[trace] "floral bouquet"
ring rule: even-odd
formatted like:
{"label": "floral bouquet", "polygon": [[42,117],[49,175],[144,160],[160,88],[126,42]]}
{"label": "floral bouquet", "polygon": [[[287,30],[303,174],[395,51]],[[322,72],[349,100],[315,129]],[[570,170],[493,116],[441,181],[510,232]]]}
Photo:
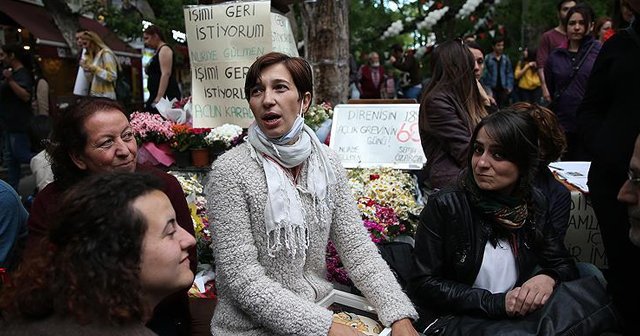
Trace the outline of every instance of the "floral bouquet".
{"label": "floral bouquet", "polygon": [[181,152],[185,151],[189,149],[207,148],[209,143],[205,140],[211,130],[208,128],[193,128],[186,124],[174,124],[172,128],[174,132],[174,136],[171,142],[171,148]]}
{"label": "floral bouquet", "polygon": [[139,146],[138,157],[137,161],[140,163],[148,163],[152,165],[157,165],[161,164],[168,167],[175,162],[170,150],[168,143],[174,136],[174,132],[172,128],[173,122],[164,119],[162,116],[145,112],[132,112],[130,123],[134,133],[134,135]]}
{"label": "floral bouquet", "polygon": [[330,103],[324,102],[318,105],[312,105],[304,115],[305,123],[308,126],[313,129],[316,130],[327,120],[332,118],[333,114],[333,108]]}
{"label": "floral bouquet", "polygon": [[148,142],[152,142],[158,144],[162,144],[168,142],[174,135],[172,127],[173,123],[159,115],[146,112],[132,112],[130,123],[134,133],[135,137],[139,145]]}
{"label": "floral bouquet", "polygon": [[226,124],[213,128],[205,138],[209,146],[218,151],[223,151],[228,149],[236,145],[241,141],[241,137],[243,133],[243,129],[240,126],[232,124]]}
{"label": "floral bouquet", "polygon": [[339,283],[348,286],[352,286],[353,284],[337,253],[335,246],[332,241],[329,241],[326,251],[327,276],[327,280]]}
{"label": "floral bouquet", "polygon": [[304,116],[305,124],[314,130],[320,142],[324,142],[328,139],[331,128],[333,112],[333,109],[330,103],[324,102],[319,105],[312,105]]}
{"label": "floral bouquet", "polygon": [[[371,200],[383,208],[387,207],[393,210],[398,219],[400,225],[404,226],[404,229],[396,233],[395,228],[392,231],[391,235],[381,236],[382,241],[390,241],[396,236],[400,234],[413,235],[418,222],[418,218],[423,206],[418,199],[418,188],[413,176],[400,170],[388,168],[377,168],[375,169],[353,169],[348,172],[349,182],[355,198],[359,201],[363,198]],[[363,221],[367,218],[372,218],[372,208],[359,203],[359,208],[363,216]],[[370,201],[366,201],[365,205]]]}
{"label": "floral bouquet", "polygon": [[371,238],[374,243],[380,243],[385,241],[389,241],[401,234],[407,234],[407,226],[406,226],[400,222],[393,208],[381,205],[377,202],[367,197],[363,197],[358,200],[357,206],[362,214],[363,222],[364,225],[370,233]]}
{"label": "floral bouquet", "polygon": [[185,174],[172,172],[179,182],[184,192],[190,211],[194,226],[198,264],[198,272],[194,281],[194,284],[189,292],[189,296],[200,297],[213,297],[212,287],[214,260],[211,245],[211,235],[208,216],[206,211],[207,201],[204,196],[202,184],[199,182],[195,174]]}

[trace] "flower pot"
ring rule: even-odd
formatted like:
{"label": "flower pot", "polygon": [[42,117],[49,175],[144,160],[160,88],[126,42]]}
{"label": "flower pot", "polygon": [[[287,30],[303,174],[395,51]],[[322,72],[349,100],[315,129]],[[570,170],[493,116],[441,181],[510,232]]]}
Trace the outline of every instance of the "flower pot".
{"label": "flower pot", "polygon": [[191,161],[193,166],[201,168],[208,167],[209,165],[209,149],[207,148],[198,148],[196,149],[191,149]]}
{"label": "flower pot", "polygon": [[185,150],[186,151],[182,151],[174,150],[173,152],[177,167],[184,168],[190,166],[191,164],[190,152]]}

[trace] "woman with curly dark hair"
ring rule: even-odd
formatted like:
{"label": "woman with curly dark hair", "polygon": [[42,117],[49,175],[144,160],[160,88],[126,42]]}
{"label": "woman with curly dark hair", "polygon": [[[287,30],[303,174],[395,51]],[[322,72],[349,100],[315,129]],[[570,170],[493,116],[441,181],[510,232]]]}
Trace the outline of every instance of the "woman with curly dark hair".
{"label": "woman with curly dark hair", "polygon": [[[42,239],[46,237],[53,217],[52,211],[59,204],[61,196],[66,190],[91,175],[107,172],[148,172],[163,180],[162,190],[169,198],[176,213],[177,223],[190,234],[194,235],[193,224],[183,191],[177,179],[171,175],[152,167],[143,166],[136,163],[137,153],[137,145],[132,128],[120,104],[110,99],[90,97],[82,100],[55,120],[50,144],[47,149],[51,162],[55,180],[37,194],[29,215],[27,245],[24,254],[26,260],[33,254],[40,254],[44,247],[39,245]],[[153,330],[164,335],[189,335],[190,320],[186,288],[184,292],[171,298],[160,304],[150,324]],[[196,251],[193,247],[190,253],[191,271],[196,271]]]}
{"label": "woman with curly dark hair", "polygon": [[195,239],[177,224],[175,212],[167,196],[161,191],[162,181],[148,174],[120,173],[105,173],[92,176],[76,184],[65,193],[53,218],[47,241],[48,248],[37,257],[26,261],[11,278],[0,299],[0,303],[6,318],[0,334],[25,335],[155,335],[142,324],[150,319],[156,305],[167,296],[191,284],[194,276],[189,267],[189,249],[195,245]]}

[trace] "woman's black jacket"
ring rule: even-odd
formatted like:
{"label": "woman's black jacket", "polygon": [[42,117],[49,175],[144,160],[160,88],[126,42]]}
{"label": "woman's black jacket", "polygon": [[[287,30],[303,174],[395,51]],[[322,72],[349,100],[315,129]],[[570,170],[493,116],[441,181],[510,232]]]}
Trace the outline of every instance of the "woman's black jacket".
{"label": "woman's black jacket", "polygon": [[[472,207],[468,196],[464,190],[456,188],[443,190],[430,197],[421,215],[415,238],[414,261],[414,269],[408,285],[409,296],[418,307],[435,315],[460,314],[499,318],[506,317],[505,304],[505,293],[493,294],[486,290],[472,287],[481,265],[485,246],[489,238],[491,223]],[[535,188],[532,193],[532,202],[536,211],[535,220],[514,231],[517,236],[517,252],[516,260],[519,271],[518,287],[531,277],[536,266],[542,268],[535,274],[546,274],[559,281],[568,281],[577,278],[578,274],[575,263],[568,253],[560,234],[550,225],[546,225],[544,196]],[[536,240],[534,230],[539,232]]]}

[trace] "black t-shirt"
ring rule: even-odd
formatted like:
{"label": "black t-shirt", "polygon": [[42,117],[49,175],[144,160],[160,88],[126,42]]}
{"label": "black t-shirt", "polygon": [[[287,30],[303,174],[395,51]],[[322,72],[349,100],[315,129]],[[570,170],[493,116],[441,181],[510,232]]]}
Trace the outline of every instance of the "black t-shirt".
{"label": "black t-shirt", "polygon": [[[0,82],[0,121],[7,132],[27,132],[29,125],[29,121],[32,115],[31,106],[30,101],[23,101],[14,92],[10,85],[9,80],[5,79]],[[13,71],[12,77],[15,82],[31,94],[33,89],[33,79],[30,71],[25,67]]]}

